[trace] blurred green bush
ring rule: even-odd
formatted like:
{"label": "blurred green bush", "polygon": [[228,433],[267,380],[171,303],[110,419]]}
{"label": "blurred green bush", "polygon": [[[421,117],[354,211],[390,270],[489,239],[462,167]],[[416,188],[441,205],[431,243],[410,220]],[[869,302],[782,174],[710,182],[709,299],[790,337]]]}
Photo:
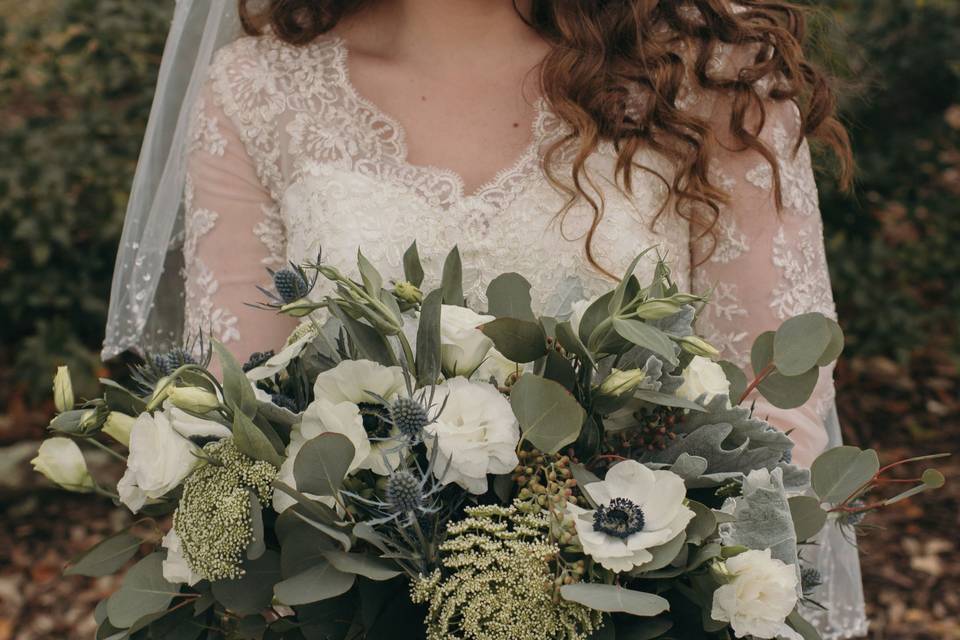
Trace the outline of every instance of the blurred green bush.
{"label": "blurred green bush", "polygon": [[[20,388],[45,393],[54,363],[66,359],[80,370],[93,371],[103,328],[112,267],[127,195],[147,115],[172,3],[119,0],[0,0],[0,213],[0,363],[16,364]],[[828,246],[837,297],[852,353],[885,355],[902,360],[932,340],[960,352],[957,323],[960,312],[960,58],[960,4],[954,0],[810,0],[819,10],[812,26],[815,56],[849,84],[842,109],[853,134],[860,171],[855,195],[839,194],[828,178],[821,184]]]}

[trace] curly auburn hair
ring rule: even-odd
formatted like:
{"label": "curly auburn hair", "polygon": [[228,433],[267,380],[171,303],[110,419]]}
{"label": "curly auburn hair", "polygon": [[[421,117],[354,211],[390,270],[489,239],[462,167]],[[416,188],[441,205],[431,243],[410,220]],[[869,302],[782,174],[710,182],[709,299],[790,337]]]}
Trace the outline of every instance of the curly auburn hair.
{"label": "curly auburn hair", "polygon": [[[564,212],[582,197],[593,209],[594,222],[586,238],[586,256],[593,266],[611,276],[595,261],[591,241],[603,215],[602,199],[586,172],[585,163],[601,142],[612,142],[617,152],[616,179],[626,193],[631,193],[633,171],[650,172],[672,189],[678,214],[702,224],[702,236],[712,232],[728,194],[709,182],[710,138],[718,133],[706,118],[678,105],[684,89],[694,78],[699,90],[709,91],[729,101],[729,122],[722,136],[738,150],[756,150],[772,165],[776,205],[782,207],[781,179],[775,155],[760,138],[768,101],[793,101],[799,109],[802,135],[796,142],[797,150],[805,137],[822,143],[838,157],[840,184],[849,187],[854,169],[848,133],[836,117],[836,100],[827,78],[805,58],[802,45],[805,39],[805,17],[802,8],[781,0],[532,0],[531,11],[522,18],[552,46],[539,67],[541,92],[554,113],[568,124],[571,133],[549,146],[542,161],[549,180],[569,197]],[[306,45],[375,0],[270,0],[266,1],[239,0],[241,20],[247,33],[260,36],[267,27],[277,37],[293,45]],[[711,62],[724,44],[750,52],[736,72],[721,77],[711,72]],[[633,160],[638,151],[645,148],[659,152],[675,166],[672,181]],[[560,180],[554,170],[559,154],[573,152],[569,179]],[[763,88],[762,79],[777,79]]]}

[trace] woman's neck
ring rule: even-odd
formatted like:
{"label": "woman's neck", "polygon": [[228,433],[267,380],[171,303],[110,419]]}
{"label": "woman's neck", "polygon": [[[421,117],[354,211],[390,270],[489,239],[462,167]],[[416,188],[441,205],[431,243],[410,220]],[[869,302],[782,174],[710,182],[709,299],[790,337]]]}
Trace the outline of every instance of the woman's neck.
{"label": "woman's neck", "polygon": [[502,53],[507,55],[518,47],[527,45],[538,38],[516,10],[526,11],[530,0],[524,0],[515,6],[513,0],[379,0],[338,26],[337,31],[347,39],[353,49],[359,49],[370,55],[427,59],[442,65],[446,60],[455,63],[481,55],[487,58]]}

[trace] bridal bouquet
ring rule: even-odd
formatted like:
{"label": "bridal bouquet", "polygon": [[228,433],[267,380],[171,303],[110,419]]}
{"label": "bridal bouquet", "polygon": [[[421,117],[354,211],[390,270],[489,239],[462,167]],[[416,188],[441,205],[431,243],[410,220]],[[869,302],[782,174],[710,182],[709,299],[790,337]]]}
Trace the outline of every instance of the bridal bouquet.
{"label": "bridal bouquet", "polygon": [[[942,475],[930,468],[898,497],[867,500],[886,474],[875,452],[845,446],[825,452],[808,471],[791,464],[792,441],[743,404],[755,389],[776,407],[798,407],[809,398],[822,368],[840,355],[844,340],[838,324],[817,313],[798,316],[758,338],[752,350],[753,380],[692,330],[703,298],[678,291],[661,260],[650,283],[637,280],[633,264],[617,287],[595,300],[578,304],[569,320],[539,317],[531,309],[530,285],[518,274],[507,273],[490,282],[484,314],[465,305],[457,250],[446,261],[441,288],[422,294],[423,272],[414,246],[406,253],[404,280],[389,283],[359,254],[359,282],[320,262],[277,271],[266,307],[303,321],[279,352],[256,353],[243,366],[216,342],[149,357],[126,386],[104,379],[104,396],[75,407],[68,371],[60,370],[54,384],[58,414],[34,464],[45,475],[69,490],[103,492],[139,516],[131,527],[106,539],[73,562],[66,573],[100,577],[128,567],[122,586],[97,608],[98,638],[487,639],[817,638],[803,616],[821,579],[803,554],[825,526],[854,527],[866,512],[944,483]],[[91,478],[78,443],[101,448],[125,460],[126,471],[114,486]],[[211,356],[217,356],[221,376],[210,373]]]}

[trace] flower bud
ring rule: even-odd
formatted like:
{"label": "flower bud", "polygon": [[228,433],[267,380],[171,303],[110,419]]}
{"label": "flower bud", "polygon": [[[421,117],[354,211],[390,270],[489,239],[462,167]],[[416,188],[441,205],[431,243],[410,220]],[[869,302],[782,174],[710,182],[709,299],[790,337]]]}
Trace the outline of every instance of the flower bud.
{"label": "flower bud", "polygon": [[708,342],[697,336],[692,335],[684,337],[679,340],[681,348],[685,351],[694,355],[715,359],[720,356],[720,352]]}
{"label": "flower bud", "polygon": [[47,440],[42,443],[35,458],[30,461],[35,470],[63,488],[72,491],[83,493],[92,491],[94,484],[93,480],[88,471],[84,457],[78,445],[72,440],[68,438],[55,437]]}
{"label": "flower bud", "polygon": [[108,435],[125,446],[129,447],[130,433],[136,419],[121,412],[111,411],[108,415],[102,430]]}
{"label": "flower bud", "polygon": [[641,318],[645,320],[659,320],[674,315],[680,311],[683,306],[670,299],[654,299],[641,303],[636,310],[636,314]]}
{"label": "flower bud", "polygon": [[397,283],[394,289],[394,294],[402,301],[410,303],[421,303],[423,300],[423,293],[418,287],[407,281],[402,281]]}
{"label": "flower bud", "polygon": [[151,412],[158,408],[167,398],[173,389],[173,380],[169,377],[164,377],[159,380],[156,385],[153,393],[149,399],[145,408],[145,412]]}
{"label": "flower bud", "polygon": [[637,388],[646,377],[644,371],[640,369],[621,370],[614,368],[611,373],[602,383],[599,388],[599,392],[605,396],[618,397],[631,392]]}
{"label": "flower bud", "polygon": [[220,401],[217,395],[205,389],[197,387],[174,387],[169,394],[169,399],[173,405],[183,410],[198,414],[205,414],[219,407]]}
{"label": "flower bud", "polygon": [[64,366],[59,366],[55,375],[53,386],[54,401],[57,412],[61,413],[73,409],[75,401],[71,378],[68,367]]}
{"label": "flower bud", "polygon": [[306,298],[302,298],[284,305],[280,309],[281,313],[294,318],[299,318],[307,316],[315,310],[323,306],[323,305],[313,302]]}

